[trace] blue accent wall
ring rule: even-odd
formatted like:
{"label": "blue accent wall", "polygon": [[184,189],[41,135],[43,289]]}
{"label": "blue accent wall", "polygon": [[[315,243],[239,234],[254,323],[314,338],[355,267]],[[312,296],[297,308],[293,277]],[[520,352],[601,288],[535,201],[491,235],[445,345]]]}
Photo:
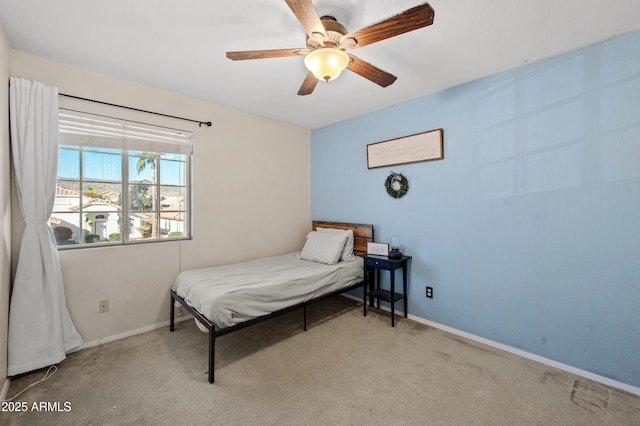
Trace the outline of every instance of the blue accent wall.
{"label": "blue accent wall", "polygon": [[[640,53],[640,31],[613,39],[316,130],[312,131],[312,218],[374,224],[376,242],[389,242],[392,233],[399,235],[405,253],[413,256],[410,272],[409,313],[640,388]],[[438,128],[444,129],[444,160],[367,170],[366,144]],[[403,173],[410,181],[410,190],[401,200],[388,197],[383,183],[391,170]],[[434,287],[434,299],[425,298],[426,285]]]}

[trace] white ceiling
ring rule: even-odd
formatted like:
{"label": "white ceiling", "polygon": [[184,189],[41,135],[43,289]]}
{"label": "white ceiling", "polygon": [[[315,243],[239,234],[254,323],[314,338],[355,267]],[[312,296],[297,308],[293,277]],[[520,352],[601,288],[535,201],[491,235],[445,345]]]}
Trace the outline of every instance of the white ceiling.
{"label": "white ceiling", "polygon": [[[434,25],[357,49],[354,54],[399,78],[388,88],[382,88],[347,70],[331,83],[319,82],[313,94],[299,97],[297,92],[306,74],[302,56],[233,62],[225,57],[226,50],[251,50],[305,47],[305,33],[284,0],[120,0],[98,1],[76,0],[0,0],[0,19],[13,49],[180,93],[207,101],[312,129],[324,126],[521,65],[610,38],[640,28],[640,0],[430,0],[435,12]],[[318,15],[333,15],[352,32],[422,3],[416,0],[314,0]]]}

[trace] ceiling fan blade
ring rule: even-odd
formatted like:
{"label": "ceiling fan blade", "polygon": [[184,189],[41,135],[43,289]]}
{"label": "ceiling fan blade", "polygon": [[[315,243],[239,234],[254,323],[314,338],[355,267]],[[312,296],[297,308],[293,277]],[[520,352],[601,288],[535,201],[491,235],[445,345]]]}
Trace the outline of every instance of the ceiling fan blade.
{"label": "ceiling fan blade", "polygon": [[352,38],[356,40],[356,47],[360,47],[402,34],[431,25],[434,20],[434,10],[427,2],[417,6],[372,25],[346,35],[342,39]]}
{"label": "ceiling fan blade", "polygon": [[243,51],[235,51],[225,52],[228,59],[235,60],[239,60],[260,59],[269,58],[284,57],[302,55],[308,53],[308,49],[302,48],[296,48],[292,49],[285,49],[265,50]]}
{"label": "ceiling fan blade", "polygon": [[397,77],[372,65],[369,63],[358,58],[353,55],[349,55],[351,61],[347,68],[351,71],[377,84],[382,87],[386,87],[392,84],[396,81]]}
{"label": "ceiling fan blade", "polygon": [[311,94],[314,90],[318,81],[316,77],[314,76],[312,72],[308,72],[297,94],[302,96]]}
{"label": "ceiling fan blade", "polygon": [[287,4],[290,8],[301,24],[308,36],[312,37],[314,33],[322,34],[323,38],[327,36],[325,29],[311,1],[312,0],[285,0]]}

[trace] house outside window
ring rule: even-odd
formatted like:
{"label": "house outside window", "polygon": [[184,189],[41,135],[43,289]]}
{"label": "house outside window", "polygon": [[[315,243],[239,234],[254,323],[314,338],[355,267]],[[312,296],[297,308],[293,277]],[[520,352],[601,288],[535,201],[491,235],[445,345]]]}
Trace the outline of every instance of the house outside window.
{"label": "house outside window", "polygon": [[49,221],[59,248],[125,244],[190,238],[190,169],[192,153],[192,136],[190,132],[165,128],[61,109],[60,114],[60,139],[56,193],[53,210]]}

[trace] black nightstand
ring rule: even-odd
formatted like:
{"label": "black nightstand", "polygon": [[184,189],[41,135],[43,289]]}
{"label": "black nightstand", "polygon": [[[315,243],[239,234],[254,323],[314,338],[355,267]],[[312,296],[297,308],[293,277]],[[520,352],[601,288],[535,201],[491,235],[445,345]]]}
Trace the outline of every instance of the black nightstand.
{"label": "black nightstand", "polygon": [[[391,259],[385,256],[364,255],[365,271],[365,285],[368,286],[369,304],[372,308],[376,299],[378,309],[380,300],[389,302],[391,307],[391,326],[395,327],[395,302],[399,300],[403,299],[404,303],[404,317],[407,318],[407,264],[411,256],[403,256],[399,259]],[[386,270],[390,271],[390,290],[388,291],[380,288],[380,270]],[[403,281],[403,294],[395,293],[395,270],[402,269]],[[364,304],[364,314],[366,317],[366,301]],[[375,280],[372,274],[375,269]]]}

